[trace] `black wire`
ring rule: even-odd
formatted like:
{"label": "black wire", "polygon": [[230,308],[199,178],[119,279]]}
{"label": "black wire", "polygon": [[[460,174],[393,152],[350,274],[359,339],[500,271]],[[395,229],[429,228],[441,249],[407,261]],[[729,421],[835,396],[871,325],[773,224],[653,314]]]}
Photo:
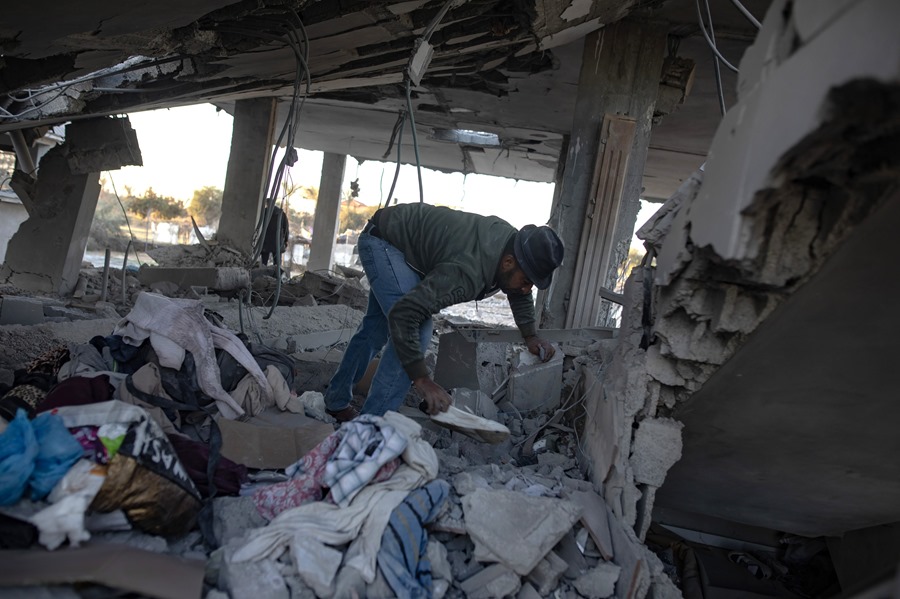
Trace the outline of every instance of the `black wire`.
{"label": "black wire", "polygon": [[401,153],[403,130],[403,124],[405,121],[405,112],[401,112],[400,119],[398,119],[400,123],[397,141],[397,155],[395,172],[385,205],[386,206],[391,205],[395,188],[398,178],[401,165]]}
{"label": "black wire", "polygon": [[420,203],[424,203],[424,196],[421,166],[419,155],[419,150],[417,140],[417,134],[415,125],[414,114],[411,99],[411,81],[407,77],[406,86],[407,111],[409,116],[417,171],[419,192],[419,199]]}

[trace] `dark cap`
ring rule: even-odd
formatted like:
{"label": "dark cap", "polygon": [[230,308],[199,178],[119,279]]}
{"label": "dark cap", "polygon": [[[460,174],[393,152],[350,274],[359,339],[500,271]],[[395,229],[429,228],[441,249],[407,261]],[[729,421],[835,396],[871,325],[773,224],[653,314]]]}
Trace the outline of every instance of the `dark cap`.
{"label": "dark cap", "polygon": [[550,227],[545,226],[525,225],[516,235],[514,241],[514,251],[516,260],[530,281],[539,289],[545,289],[550,286],[553,272],[563,261],[564,250],[562,241]]}

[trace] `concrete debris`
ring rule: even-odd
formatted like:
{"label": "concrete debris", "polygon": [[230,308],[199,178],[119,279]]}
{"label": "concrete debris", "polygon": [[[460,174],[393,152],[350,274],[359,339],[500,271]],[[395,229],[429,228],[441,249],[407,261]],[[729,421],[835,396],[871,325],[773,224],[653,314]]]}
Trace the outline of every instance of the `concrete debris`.
{"label": "concrete debris", "polygon": [[640,483],[661,487],[665,479],[666,472],[681,458],[682,442],[681,431],[683,427],[681,423],[671,419],[648,418],[641,421],[635,434],[630,462],[634,472],[635,480]]}
{"label": "concrete debris", "polygon": [[567,501],[541,497],[528,497],[522,494],[508,491],[488,491],[479,489],[463,498],[467,531],[476,543],[476,555],[485,560],[502,562],[521,575],[527,575],[565,534],[580,516],[580,508]]}
{"label": "concrete debris", "polygon": [[[597,525],[584,508],[565,498],[574,494],[592,494],[592,511],[609,511],[580,468],[575,419],[581,412],[576,392],[584,389],[586,370],[594,371],[613,356],[610,342],[576,340],[561,343],[553,361],[544,365],[529,354],[513,355],[518,344],[464,342],[474,358],[485,361],[471,371],[477,388],[455,388],[456,403],[486,418],[466,434],[439,426],[415,408],[419,400],[411,393],[404,409],[422,425],[422,435],[436,450],[441,475],[454,483],[447,507],[430,528],[427,551],[434,577],[433,596],[472,597],[586,595],[579,590],[602,559],[626,559],[610,552],[610,541],[575,542]],[[235,563],[230,558],[248,531],[267,527],[252,498],[252,490],[286,480],[280,469],[309,449],[297,440],[290,457],[254,466],[279,469],[254,471],[241,496],[220,496],[212,501],[212,544],[207,546],[197,530],[168,540],[135,532],[104,534],[123,543],[206,560],[210,596],[310,597],[339,595],[382,596],[393,594],[382,575],[365,579],[353,568],[340,567],[345,555],[341,549],[305,548],[300,540],[287,553],[259,561]],[[214,293],[218,284],[195,279],[180,282],[170,278],[150,283],[156,291],[176,298],[195,294],[210,319],[290,354],[294,362],[294,394],[283,405],[277,419],[305,415],[324,427],[316,438],[326,436],[334,420],[325,414],[321,393],[340,359],[340,349],[363,317],[351,304],[363,287],[325,277],[311,277],[315,283],[307,296],[334,294],[346,298],[349,305],[280,306],[266,319],[267,308],[249,307]],[[96,335],[111,333],[120,318],[114,304],[92,301],[100,290],[100,273],[84,268],[85,296],[77,305],[50,298],[27,298],[47,318],[67,318],[67,322],[0,327],[0,365],[11,371],[55,344],[84,343]],[[322,580],[300,579],[291,563],[321,561]],[[232,426],[247,425],[230,421],[221,428],[227,442],[222,455],[234,458]],[[229,268],[181,265],[173,268],[186,272],[227,272]],[[126,276],[126,300],[143,288],[139,277]],[[121,288],[111,276],[108,289],[110,299],[118,301]],[[637,499],[621,500],[628,491],[606,498],[612,504],[637,503]],[[268,290],[273,281],[257,277],[260,290]],[[565,409],[559,409],[561,397],[571,398]],[[103,314],[110,319],[75,320]],[[430,348],[426,355],[433,365],[436,353]],[[261,449],[265,444],[259,437],[254,442]]]}
{"label": "concrete debris", "polygon": [[502,564],[495,564],[484,569],[461,583],[460,587],[469,599],[487,599],[507,597],[518,592],[521,586],[521,580],[517,574]]}
{"label": "concrete debris", "polygon": [[603,563],[583,574],[577,579],[573,583],[576,590],[583,596],[592,599],[600,599],[612,596],[615,591],[616,584],[619,579],[621,568],[615,564]]}

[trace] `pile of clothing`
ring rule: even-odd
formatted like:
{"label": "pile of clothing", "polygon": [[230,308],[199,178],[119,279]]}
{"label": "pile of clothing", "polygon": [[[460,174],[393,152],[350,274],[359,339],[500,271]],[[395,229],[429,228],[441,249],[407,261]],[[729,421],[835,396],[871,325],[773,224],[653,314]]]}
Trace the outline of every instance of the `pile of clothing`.
{"label": "pile of clothing", "polygon": [[295,376],[293,360],[281,352],[240,339],[197,302],[141,293],[130,313],[107,335],[98,335],[87,343],[52,351],[16,375],[16,384],[0,394],[0,548],[79,546],[98,530],[135,530],[154,535],[178,538],[199,527],[209,551],[218,544],[213,527],[212,498],[227,495],[248,497],[266,526],[249,531],[227,557],[234,564],[264,560],[289,554],[298,576],[320,596],[332,595],[339,569],[352,569],[357,579],[370,584],[378,571],[398,596],[433,596],[425,526],[439,515],[450,493],[449,484],[437,477],[439,460],[416,422],[393,411],[383,417],[365,416],[344,424],[285,470],[270,476],[252,476],[247,467],[221,456],[222,437],[217,424],[222,418],[244,420],[269,409],[301,411],[303,406],[291,389]]}

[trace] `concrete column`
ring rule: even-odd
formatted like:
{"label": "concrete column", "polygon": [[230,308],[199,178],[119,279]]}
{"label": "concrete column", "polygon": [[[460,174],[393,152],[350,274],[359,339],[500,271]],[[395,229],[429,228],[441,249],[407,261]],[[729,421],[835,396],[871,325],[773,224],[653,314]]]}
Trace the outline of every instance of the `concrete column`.
{"label": "concrete column", "polygon": [[346,161],[346,155],[325,152],[314,219],[313,233],[307,270],[327,270],[332,268],[335,242],[338,231],[341,195],[341,189]]}
{"label": "concrete column", "polygon": [[[666,44],[665,26],[626,21],[605,27],[586,38],[572,131],[563,174],[556,184],[559,189],[550,222],[564,242],[566,255],[564,264],[555,274],[540,325],[544,328],[564,327],[573,289],[583,284],[585,278],[598,275],[607,287],[615,278],[615,271],[627,254],[639,205],[643,173],[650,136],[651,122],[658,91]],[[633,118],[636,122],[635,133],[618,207],[614,237],[604,241],[612,255],[607,273],[582,272],[580,278],[576,275],[580,247],[587,246],[581,239],[585,221],[594,210],[595,189],[604,189],[604,178],[612,174],[596,168],[600,143],[601,125],[606,114]]]}
{"label": "concrete column", "polygon": [[276,100],[272,98],[256,98],[236,101],[231,146],[223,194],[222,214],[216,236],[217,240],[249,255],[252,251],[253,237],[261,210],[262,201],[268,184],[266,175],[269,167],[274,139]]}
{"label": "concrete column", "polygon": [[117,169],[126,164],[142,164],[136,135],[126,117],[78,121],[66,126],[66,143],[49,151],[40,161],[36,184],[31,189],[29,216],[8,243],[4,266],[0,270],[0,280],[28,290],[67,294],[73,290],[77,282],[91,225],[99,196],[101,171]]}

